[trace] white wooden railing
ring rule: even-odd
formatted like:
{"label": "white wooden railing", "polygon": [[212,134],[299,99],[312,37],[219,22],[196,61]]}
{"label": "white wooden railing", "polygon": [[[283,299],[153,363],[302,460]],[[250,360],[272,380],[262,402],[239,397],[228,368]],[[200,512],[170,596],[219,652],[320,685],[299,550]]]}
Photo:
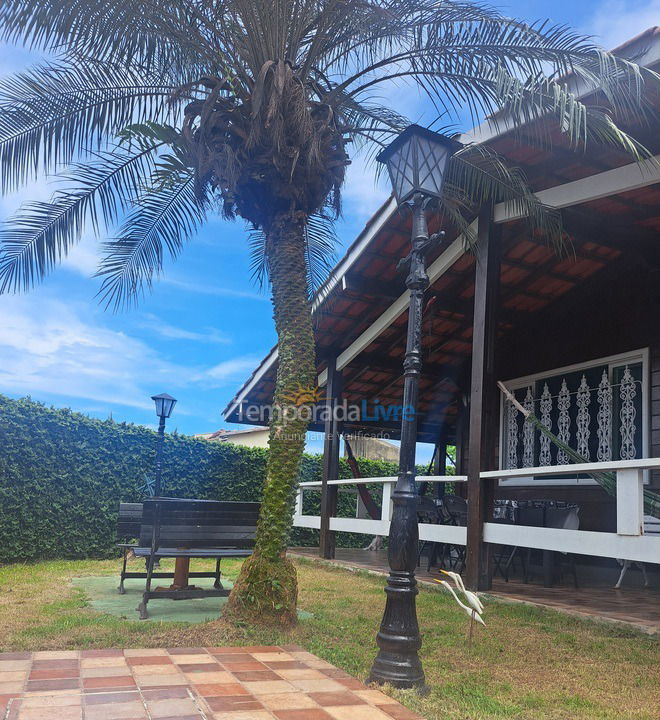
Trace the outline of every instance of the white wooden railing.
{"label": "white wooden railing", "polygon": [[[512,479],[517,477],[572,476],[593,472],[616,472],[617,494],[616,500],[617,528],[616,533],[523,526],[486,522],[483,526],[483,537],[486,542],[602,557],[619,558],[642,562],[660,563],[660,537],[644,535],[643,491],[645,470],[660,470],[660,458],[641,459],[491,471],[481,473],[481,479]],[[383,484],[381,519],[376,520],[360,518],[330,518],[330,530],[360,533],[371,536],[388,534],[392,508],[392,492],[397,477],[380,477],[336,480],[329,483],[346,489],[359,484]],[[419,536],[421,540],[463,545],[468,541],[466,527],[419,523]],[[319,529],[321,517],[303,515],[303,498],[306,491],[320,491],[321,482],[305,482],[299,486],[293,526]],[[466,476],[426,476],[418,478],[420,482],[467,482]]]}

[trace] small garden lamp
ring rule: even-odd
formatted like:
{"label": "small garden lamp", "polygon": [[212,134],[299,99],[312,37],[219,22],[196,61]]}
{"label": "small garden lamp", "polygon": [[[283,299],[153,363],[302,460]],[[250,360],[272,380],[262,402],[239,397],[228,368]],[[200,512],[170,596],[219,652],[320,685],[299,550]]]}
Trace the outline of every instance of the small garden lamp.
{"label": "small garden lamp", "polygon": [[407,341],[404,363],[404,389],[398,479],[392,495],[393,511],[390,527],[388,553],[390,571],[386,588],[386,606],[377,639],[379,650],[368,680],[380,684],[389,683],[401,689],[424,686],[425,676],[418,654],[421,642],[416,612],[417,583],[415,573],[419,539],[415,479],[415,463],[417,432],[417,405],[421,367],[421,337],[423,297],[429,283],[425,262],[426,252],[444,233],[429,237],[425,209],[430,200],[441,197],[448,160],[462,146],[454,140],[416,125],[411,125],[377,156],[377,160],[387,165],[395,197],[399,206],[410,205],[412,210],[412,248],[408,256],[399,262],[399,268],[407,271],[406,286],[410,292]]}
{"label": "small garden lamp", "polygon": [[155,404],[156,409],[156,413],[159,418],[156,459],[156,471],[155,496],[160,498],[162,482],[162,458],[165,424],[165,420],[170,417],[177,400],[165,392],[151,397]]}

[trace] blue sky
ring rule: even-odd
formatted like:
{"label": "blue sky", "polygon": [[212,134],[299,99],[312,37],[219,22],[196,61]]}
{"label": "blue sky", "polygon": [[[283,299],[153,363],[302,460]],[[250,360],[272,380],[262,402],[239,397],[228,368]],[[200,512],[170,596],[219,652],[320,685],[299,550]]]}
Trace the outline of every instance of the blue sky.
{"label": "blue sky", "polygon": [[[155,425],[150,394],[167,391],[180,400],[168,428],[191,434],[223,427],[221,411],[245,378],[276,341],[269,298],[251,283],[244,225],[214,219],[189,244],[177,263],[168,263],[163,277],[136,309],[116,315],[103,311],[95,298],[99,282],[91,277],[95,269],[97,240],[89,233],[64,263],[39,288],[27,295],[0,296],[0,392],[14,397],[29,396],[52,405],[67,406],[93,416]],[[548,17],[598,36],[602,44],[610,48],[660,21],[660,0],[517,0],[500,4],[509,14],[528,20]],[[387,194],[386,186],[376,187],[372,170],[359,161],[351,166],[345,191],[344,215],[337,225],[342,247],[346,247]],[[44,179],[12,196],[0,198],[0,218],[8,217],[24,200],[48,200],[54,186]],[[25,68],[34,58],[20,48],[0,46],[0,75]],[[399,103],[415,121],[433,120],[416,96],[400,92]]]}

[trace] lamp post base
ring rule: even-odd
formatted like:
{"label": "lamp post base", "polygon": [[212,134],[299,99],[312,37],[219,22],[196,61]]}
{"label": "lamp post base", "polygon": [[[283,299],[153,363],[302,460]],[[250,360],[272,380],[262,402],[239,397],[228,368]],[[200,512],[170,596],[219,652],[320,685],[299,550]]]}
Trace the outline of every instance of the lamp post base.
{"label": "lamp post base", "polygon": [[377,641],[379,652],[374,662],[368,679],[368,683],[381,684],[387,683],[402,689],[414,688],[423,689],[425,685],[425,676],[418,654],[421,644],[415,609],[415,600],[418,593],[417,582],[412,572],[398,571],[391,571],[386,589],[387,599],[384,615],[380,630],[377,635]]}

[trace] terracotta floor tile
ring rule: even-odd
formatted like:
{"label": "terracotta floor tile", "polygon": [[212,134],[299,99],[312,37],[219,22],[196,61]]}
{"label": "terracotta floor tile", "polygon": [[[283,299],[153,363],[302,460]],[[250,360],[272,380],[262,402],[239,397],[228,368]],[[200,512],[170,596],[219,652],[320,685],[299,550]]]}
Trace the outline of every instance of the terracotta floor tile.
{"label": "terracotta floor tile", "polygon": [[72,659],[55,660],[51,659],[44,659],[40,660],[34,660],[32,664],[32,669],[35,670],[58,669],[75,669],[79,667],[79,661]]}
{"label": "terracotta floor tile", "polygon": [[235,679],[233,675],[225,671],[217,671],[213,672],[202,672],[188,673],[186,676],[188,682],[194,685],[204,684],[219,684],[234,683]]}
{"label": "terracotta floor tile", "polygon": [[[3,672],[0,676],[0,682],[22,682],[28,679],[28,675],[27,671],[16,671],[14,672]],[[46,679],[44,678],[33,678],[31,674],[29,679]],[[44,672],[51,672],[49,671],[41,671]]]}
{"label": "terracotta floor tile", "polygon": [[219,662],[223,664],[227,664],[251,662],[256,662],[251,654],[243,653],[229,653],[223,652],[221,653],[212,653],[213,657]]}
{"label": "terracotta floor tile", "polygon": [[237,646],[223,646],[221,647],[210,647],[206,649],[209,653],[214,654],[244,654],[248,651],[243,647]]}
{"label": "terracotta floor tile", "polygon": [[169,716],[167,717],[159,718],[159,720],[204,720],[204,717],[198,712],[194,713],[196,714],[190,715],[189,714],[185,715]]}
{"label": "terracotta floor tile", "polygon": [[31,665],[31,660],[0,660],[0,680],[5,672],[25,671],[26,672],[30,669]]}
{"label": "terracotta floor tile", "polygon": [[57,690],[47,691],[26,691],[23,693],[23,697],[43,696],[46,695],[50,696],[71,695],[80,696],[80,691],[79,687],[74,689]]}
{"label": "terracotta floor tile", "polygon": [[134,666],[153,665],[161,665],[172,664],[172,659],[167,656],[133,656],[126,659],[128,665],[132,667]]}
{"label": "terracotta floor tile", "polygon": [[425,720],[422,716],[398,704],[390,704],[378,706],[376,707],[394,720]]}
{"label": "terracotta floor tile", "polygon": [[167,650],[160,648],[149,648],[145,649],[143,648],[141,649],[126,649],[122,652],[126,658],[132,657],[161,656],[167,656]]}
{"label": "terracotta floor tile", "polygon": [[251,682],[243,683],[243,687],[250,693],[255,695],[272,694],[283,692],[292,692],[292,685],[285,681],[281,680],[279,681]]}
{"label": "terracotta floor tile", "polygon": [[0,653],[0,663],[5,661],[9,661],[30,660],[33,654],[29,652],[9,652],[7,653]]}
{"label": "terracotta floor tile", "polygon": [[56,690],[61,690],[78,689],[80,686],[80,680],[76,678],[70,679],[35,680],[32,681],[28,681],[26,685],[26,691],[31,692],[42,692]]}
{"label": "terracotta floor tile", "polygon": [[126,659],[120,656],[109,656],[107,657],[81,658],[80,665],[81,669],[115,667],[129,668]]}
{"label": "terracotta floor tile", "polygon": [[272,711],[276,710],[293,709],[315,708],[316,704],[307,694],[300,692],[292,692],[290,693],[281,693],[266,695],[260,695],[259,700],[266,708]]}
{"label": "terracotta floor tile", "polygon": [[332,716],[324,710],[320,708],[305,708],[307,709],[281,710],[275,710],[273,713],[278,720],[332,720]]}
{"label": "terracotta floor tile", "polygon": [[278,653],[282,651],[280,647],[274,646],[245,646],[240,649],[243,651],[251,654],[260,653]]}
{"label": "terracotta floor tile", "polygon": [[60,708],[60,707],[81,706],[82,700],[82,696],[78,693],[74,694],[60,695],[50,696],[52,695],[36,695],[28,697],[24,697],[21,701],[22,707],[42,707],[46,706]]}
{"label": "terracotta floor tile", "polygon": [[175,664],[206,664],[214,660],[208,653],[197,653],[195,654],[180,654],[172,656],[171,659]]}
{"label": "terracotta floor tile", "polygon": [[205,702],[212,711],[217,712],[230,712],[257,710],[262,710],[264,705],[254,697],[249,695],[240,695],[238,696],[221,696],[205,698]]}
{"label": "terracotta floor tile", "polygon": [[142,694],[145,700],[177,699],[178,698],[189,697],[188,687],[183,686],[176,686],[178,687],[147,689],[142,689]]}
{"label": "terracotta floor tile", "polygon": [[345,690],[346,691],[326,692],[310,693],[309,696],[315,702],[322,707],[333,706],[355,705],[364,704],[365,701],[352,692]]}
{"label": "terracotta floor tile", "polygon": [[272,671],[266,669],[263,671],[232,671],[233,675],[241,682],[251,682],[275,680],[280,680],[279,675]]}
{"label": "terracotta floor tile", "polygon": [[129,675],[124,675],[122,676],[101,677],[83,678],[82,682],[84,690],[102,688],[131,687],[135,687],[135,680]]}
{"label": "terracotta floor tile", "polygon": [[269,669],[266,665],[257,661],[235,662],[227,662],[225,661],[221,663],[222,667],[233,672],[240,671],[238,672],[251,671],[264,671]]}
{"label": "terracotta floor tile", "polygon": [[86,668],[81,669],[80,674],[82,678],[101,677],[128,676],[130,672],[128,666],[125,665],[117,666]]}
{"label": "terracotta floor tile", "polygon": [[397,701],[378,690],[371,688],[367,688],[359,690],[355,690],[354,694],[366,701],[375,705],[393,704],[397,704]]}
{"label": "terracotta floor tile", "polygon": [[337,682],[346,688],[353,690],[365,689],[364,685],[358,680],[354,678],[351,677],[347,678],[343,678],[337,679]]}
{"label": "terracotta floor tile", "polygon": [[174,685],[183,686],[188,684],[186,677],[180,674],[173,675],[165,674],[160,674],[156,675],[140,675],[138,680],[140,687],[169,687]]}
{"label": "terracotta floor tile", "polygon": [[180,699],[170,699],[153,701],[147,702],[147,708],[148,712],[152,718],[157,719],[182,715],[199,715],[198,709],[191,698],[184,698]]}
{"label": "terracotta floor tile", "polygon": [[79,653],[81,658],[115,657],[122,657],[124,652],[122,649],[91,649],[87,650],[83,650]]}
{"label": "terracotta floor tile", "polygon": [[305,679],[307,680],[316,679],[320,680],[327,679],[327,676],[323,675],[320,671],[309,668],[304,669],[282,670],[278,670],[278,675],[287,680],[301,680]]}
{"label": "terracotta floor tile", "polygon": [[293,680],[290,683],[303,692],[332,692],[345,690],[345,687],[336,681],[328,678],[323,679]]}
{"label": "terracotta floor tile", "polygon": [[87,693],[84,697],[84,702],[86,706],[119,703],[124,703],[138,701],[142,702],[139,691],[137,689],[133,691],[124,691],[100,693]]}
{"label": "terracotta floor tile", "polygon": [[224,683],[220,684],[216,683],[204,684],[196,685],[194,689],[200,695],[206,698],[221,696],[228,696],[249,695],[248,691],[239,683]]}
{"label": "terracotta floor tile", "polygon": [[132,701],[125,703],[99,704],[85,707],[85,720],[133,720],[136,718],[149,718],[141,701]]}
{"label": "terracotta floor tile", "polygon": [[176,675],[180,674],[177,666],[171,663],[169,664],[153,664],[132,666],[130,669],[134,676],[139,677],[145,675]]}
{"label": "terracotta floor tile", "polygon": [[80,669],[76,668],[74,669],[65,669],[59,670],[55,669],[45,670],[32,670],[29,676],[29,680],[63,679],[69,679],[79,677],[80,673]]}
{"label": "terracotta floor tile", "polygon": [[208,651],[204,648],[168,648],[167,651],[170,655],[206,655]]}
{"label": "terracotta floor tile", "polygon": [[350,677],[350,675],[344,671],[340,669],[336,668],[330,669],[323,669],[319,671],[324,675],[333,679],[345,679]]}
{"label": "terracotta floor tile", "polygon": [[334,720],[392,720],[391,717],[375,707],[366,704],[362,705],[334,707],[328,707],[327,711]]}
{"label": "terracotta floor tile", "polygon": [[295,659],[289,653],[281,652],[270,652],[266,653],[260,652],[253,652],[252,655],[257,661],[273,663],[283,661],[291,661]]}
{"label": "terracotta floor tile", "polygon": [[288,661],[283,661],[275,662],[265,661],[264,665],[271,669],[278,671],[284,669],[305,669],[310,667],[301,661],[293,660]]}
{"label": "terracotta floor tile", "polygon": [[33,660],[78,660],[81,651],[73,650],[68,650],[66,651],[37,651],[33,653]]}
{"label": "terracotta floor tile", "polygon": [[213,714],[214,720],[273,720],[274,716],[270,712],[265,710],[261,711],[256,711],[240,712],[221,712]]}
{"label": "terracotta floor tile", "polygon": [[82,708],[70,706],[68,707],[42,707],[22,708],[17,715],[17,720],[82,720]]}
{"label": "terracotta floor tile", "polygon": [[175,666],[181,671],[185,673],[208,672],[217,672],[222,671],[222,666],[216,662],[210,663],[193,663],[179,664]]}

